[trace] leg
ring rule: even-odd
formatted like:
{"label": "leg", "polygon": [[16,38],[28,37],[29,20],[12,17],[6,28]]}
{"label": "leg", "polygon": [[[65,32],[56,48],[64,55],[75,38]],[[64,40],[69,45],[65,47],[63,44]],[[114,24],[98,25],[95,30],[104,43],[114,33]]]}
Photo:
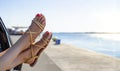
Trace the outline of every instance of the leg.
{"label": "leg", "polygon": [[5,50],[6,51],[0,52],[0,57],[6,53],[9,48]]}
{"label": "leg", "polygon": [[[46,44],[47,46],[51,38],[52,34],[51,33],[47,34],[47,32],[43,35],[42,39],[36,43],[34,44],[37,45],[39,46],[34,46],[33,44],[32,50],[33,48],[33,55],[36,56],[39,52],[39,54],[46,48]],[[14,60],[9,69],[14,67],[22,63],[27,62],[25,61],[31,58],[31,48],[29,48],[20,53],[18,57]],[[47,39],[48,41],[47,45],[43,40],[42,42],[43,39]],[[31,61],[35,60],[33,59],[31,59],[31,60],[30,59],[28,63],[31,64]]]}
{"label": "leg", "polygon": [[[26,49],[28,48],[26,47],[29,47],[31,43],[31,41],[34,42],[35,38],[40,34],[38,33],[42,32],[45,26],[45,22],[46,24],[45,19],[45,17],[41,14],[40,14],[36,15],[36,16],[32,22],[31,26],[29,28],[25,33],[12,47],[13,48],[9,48],[9,49],[1,58],[0,56],[0,61],[1,65],[0,63],[0,68],[3,68],[4,65],[4,68],[8,68],[6,67],[8,66],[15,60],[13,59],[17,59],[16,58],[21,52],[22,51]],[[37,33],[31,34],[29,33],[32,33],[35,32]],[[29,36],[31,35],[31,37]],[[32,37],[32,41],[31,39]]]}

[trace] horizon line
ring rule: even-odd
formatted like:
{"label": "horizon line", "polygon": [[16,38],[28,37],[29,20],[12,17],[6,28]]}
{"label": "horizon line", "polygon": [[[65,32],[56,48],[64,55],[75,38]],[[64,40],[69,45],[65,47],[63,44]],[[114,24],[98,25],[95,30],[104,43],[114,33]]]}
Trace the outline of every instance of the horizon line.
{"label": "horizon line", "polygon": [[52,32],[55,33],[73,33],[86,34],[120,34],[120,32]]}

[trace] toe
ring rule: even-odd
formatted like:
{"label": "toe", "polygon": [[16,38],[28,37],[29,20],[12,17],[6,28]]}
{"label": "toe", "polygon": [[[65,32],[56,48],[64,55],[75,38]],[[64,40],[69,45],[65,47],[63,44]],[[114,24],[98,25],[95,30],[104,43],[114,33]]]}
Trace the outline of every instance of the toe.
{"label": "toe", "polygon": [[42,14],[37,14],[35,20],[39,22],[41,24],[43,24],[43,28],[44,27],[46,23],[45,16]]}
{"label": "toe", "polygon": [[35,19],[38,20],[39,20],[42,15],[43,14],[38,14],[40,13],[36,14]]}
{"label": "toe", "polygon": [[39,21],[43,24],[46,24],[46,20],[45,17],[42,17],[41,21]]}
{"label": "toe", "polygon": [[44,15],[43,15],[39,18],[39,22],[42,24],[46,24],[44,22],[46,21]]}
{"label": "toe", "polygon": [[38,42],[35,44],[41,46],[42,47],[46,47],[49,43],[51,39],[52,35],[53,34],[47,31],[43,34],[43,35],[42,39]]}

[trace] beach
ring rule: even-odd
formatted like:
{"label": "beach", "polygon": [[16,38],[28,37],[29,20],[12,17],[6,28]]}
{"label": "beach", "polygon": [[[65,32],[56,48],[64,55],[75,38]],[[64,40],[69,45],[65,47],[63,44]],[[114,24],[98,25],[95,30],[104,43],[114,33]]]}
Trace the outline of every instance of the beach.
{"label": "beach", "polygon": [[[51,42],[47,48],[41,55],[39,58],[38,62],[37,63],[34,68],[29,67],[29,65],[25,64],[23,64],[23,66],[22,71],[120,71],[120,59],[100,53],[98,53],[94,51],[82,48],[79,48],[72,45],[68,45],[63,43],[59,45],[54,45],[54,42],[51,41]],[[11,36],[13,43],[14,43],[18,40],[19,36]]]}

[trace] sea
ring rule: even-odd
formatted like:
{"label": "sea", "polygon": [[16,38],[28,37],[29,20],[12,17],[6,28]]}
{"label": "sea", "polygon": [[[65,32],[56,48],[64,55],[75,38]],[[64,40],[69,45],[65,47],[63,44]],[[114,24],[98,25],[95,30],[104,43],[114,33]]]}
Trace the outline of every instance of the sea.
{"label": "sea", "polygon": [[91,50],[97,52],[109,55],[110,56],[116,57],[120,58],[120,34],[97,34],[83,33],[53,33],[53,38],[55,38],[60,39],[61,43],[63,43],[76,46],[79,48],[83,48]]}

